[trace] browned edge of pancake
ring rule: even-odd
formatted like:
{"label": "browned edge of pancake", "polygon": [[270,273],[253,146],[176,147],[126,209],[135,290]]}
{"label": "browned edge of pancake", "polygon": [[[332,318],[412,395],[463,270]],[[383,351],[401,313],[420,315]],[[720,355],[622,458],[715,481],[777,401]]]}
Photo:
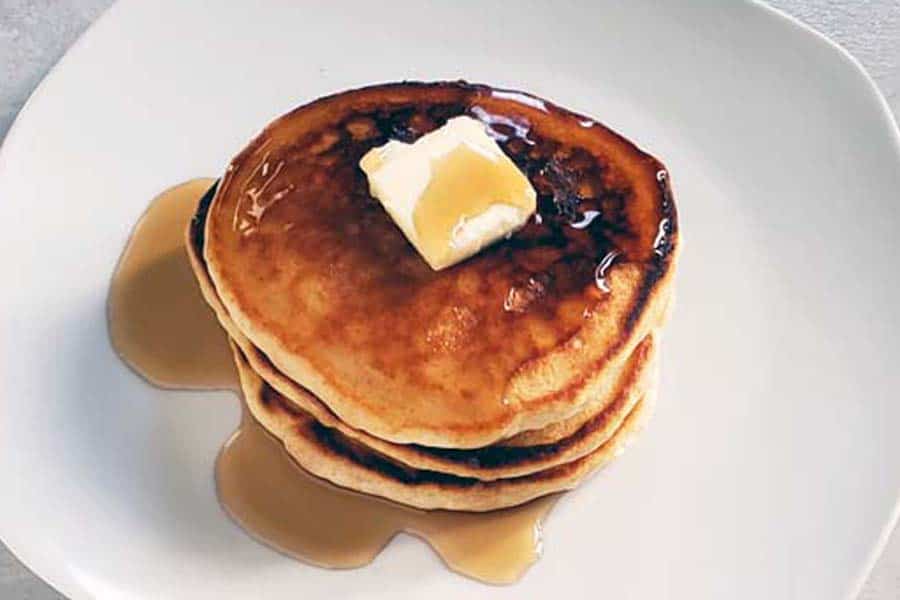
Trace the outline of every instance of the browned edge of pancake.
{"label": "browned edge of pancake", "polygon": [[[603,134],[613,137],[624,147],[628,148],[659,173],[658,182],[660,205],[665,224],[665,243],[658,261],[645,274],[638,289],[637,298],[627,315],[618,341],[590,360],[572,353],[567,342],[547,354],[524,363],[514,376],[520,384],[510,384],[505,395],[519,409],[506,413],[493,422],[466,423],[440,429],[430,427],[428,423],[399,422],[388,425],[377,413],[366,408],[364,392],[358,389],[338,389],[339,382],[329,380],[317,370],[283,348],[275,337],[259,334],[254,341],[264,349],[276,348],[281,358],[272,360],[280,370],[290,374],[294,369],[285,367],[304,364],[304,385],[313,389],[340,419],[356,427],[368,430],[381,438],[400,443],[415,442],[432,446],[455,447],[481,447],[526,430],[540,428],[576,413],[582,407],[575,404],[571,395],[586,375],[630,354],[643,337],[661,324],[678,248],[678,225],[668,176],[661,163],[637,149],[630,141],[597,124]],[[387,84],[339,94],[369,93],[400,94],[408,87],[462,86],[479,93],[491,88],[463,83],[426,84],[415,82]],[[337,95],[312,102],[275,121],[235,159],[235,163],[254,150],[279,123],[297,113],[333,99]],[[548,111],[573,118],[585,118],[545,101],[541,101]],[[242,314],[231,315],[242,332],[253,329]],[[518,111],[527,112],[527,107],[519,106]]]}
{"label": "browned edge of pancake", "polygon": [[483,448],[462,450],[433,448],[412,444],[395,444],[378,438],[344,424],[323,404],[309,392],[274,369],[263,354],[231,323],[226,310],[218,300],[206,273],[197,245],[200,241],[196,233],[202,229],[192,224],[188,231],[188,253],[203,295],[250,366],[265,382],[279,392],[294,407],[306,412],[321,423],[373,450],[411,467],[484,480],[521,476],[571,461],[593,451],[611,437],[632,408],[654,383],[656,344],[652,335],[645,339],[628,360],[623,374],[615,384],[608,403],[598,406],[596,411],[586,415],[574,415],[581,423],[565,435],[553,441],[541,444],[506,446],[503,442]]}
{"label": "browned edge of pancake", "polygon": [[308,414],[293,409],[249,367],[238,347],[232,343],[246,406],[255,420],[281,442],[292,459],[306,471],[341,487],[380,497],[417,508],[429,510],[438,509],[480,512],[515,506],[541,496],[574,488],[589,475],[621,454],[632,437],[644,426],[652,405],[652,392],[639,401],[612,438],[595,451],[577,460],[526,476],[489,481],[460,477],[432,471],[406,468],[346,438],[334,430],[323,426]]}

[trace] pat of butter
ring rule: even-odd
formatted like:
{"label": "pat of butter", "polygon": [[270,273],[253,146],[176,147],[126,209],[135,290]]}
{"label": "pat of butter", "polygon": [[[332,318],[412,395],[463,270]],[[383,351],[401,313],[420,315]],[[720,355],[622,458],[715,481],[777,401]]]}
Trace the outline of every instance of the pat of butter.
{"label": "pat of butter", "polygon": [[367,175],[371,194],[378,199],[407,238],[432,268],[438,270],[451,266],[473,255],[489,244],[521,227],[536,209],[536,193],[527,178],[486,132],[483,123],[464,116],[449,120],[444,126],[409,144],[394,140],[369,151],[360,161],[360,167]]}

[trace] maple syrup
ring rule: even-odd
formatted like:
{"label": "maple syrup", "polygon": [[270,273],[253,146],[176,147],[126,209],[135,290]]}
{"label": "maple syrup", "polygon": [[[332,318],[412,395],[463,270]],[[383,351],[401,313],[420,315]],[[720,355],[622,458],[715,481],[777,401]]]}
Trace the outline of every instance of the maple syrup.
{"label": "maple syrup", "polygon": [[[331,568],[360,567],[372,561],[398,532],[408,532],[424,539],[452,570],[485,582],[501,584],[515,582],[541,554],[541,522],[556,500],[556,496],[541,498],[518,507],[485,513],[417,510],[339,488],[306,473],[290,459],[283,447],[246,413],[238,429],[225,444],[217,461],[215,475],[219,499],[225,511],[253,537],[284,553],[308,563]],[[125,363],[153,384],[164,388],[237,389],[237,378],[226,336],[199,293],[185,250],[185,231],[201,197],[209,190],[215,180],[198,178],[170,189],[155,198],[134,229],[113,276],[107,301],[111,342]]]}

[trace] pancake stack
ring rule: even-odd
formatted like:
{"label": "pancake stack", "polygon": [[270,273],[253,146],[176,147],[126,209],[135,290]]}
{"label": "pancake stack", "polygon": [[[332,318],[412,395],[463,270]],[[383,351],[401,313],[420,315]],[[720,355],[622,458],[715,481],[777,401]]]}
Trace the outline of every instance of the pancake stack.
{"label": "pancake stack", "polygon": [[[660,334],[670,302],[679,232],[667,172],[659,162],[601,124],[529,95],[460,82],[406,83],[361,88],[321,99],[296,109],[272,123],[234,159],[216,188],[202,198],[188,232],[191,261],[203,294],[231,339],[247,410],[305,470],[334,484],[420,508],[483,511],[507,507],[574,486],[617,455],[649,415],[657,390],[657,358]],[[372,196],[358,164],[365,152],[394,138],[408,143],[462,114],[478,119],[529,179],[538,194],[538,211],[521,230],[456,266],[440,271],[431,270]]]}

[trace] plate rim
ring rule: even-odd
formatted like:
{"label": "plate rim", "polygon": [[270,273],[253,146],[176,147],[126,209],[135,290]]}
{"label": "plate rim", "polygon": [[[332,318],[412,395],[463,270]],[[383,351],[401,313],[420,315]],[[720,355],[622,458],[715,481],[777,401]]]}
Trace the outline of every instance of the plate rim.
{"label": "plate rim", "polygon": [[[882,119],[887,126],[887,133],[891,138],[895,152],[900,158],[900,122],[893,112],[885,96],[871,75],[858,59],[838,42],[795,17],[761,0],[748,0],[749,4],[753,5],[795,27],[802,34],[808,35],[833,52],[851,68],[861,75],[870,94],[874,96],[878,103]],[[880,533],[850,588],[848,598],[857,598],[867,582],[878,560],[883,553],[900,521],[900,493],[894,499],[894,505],[883,525]]]}

